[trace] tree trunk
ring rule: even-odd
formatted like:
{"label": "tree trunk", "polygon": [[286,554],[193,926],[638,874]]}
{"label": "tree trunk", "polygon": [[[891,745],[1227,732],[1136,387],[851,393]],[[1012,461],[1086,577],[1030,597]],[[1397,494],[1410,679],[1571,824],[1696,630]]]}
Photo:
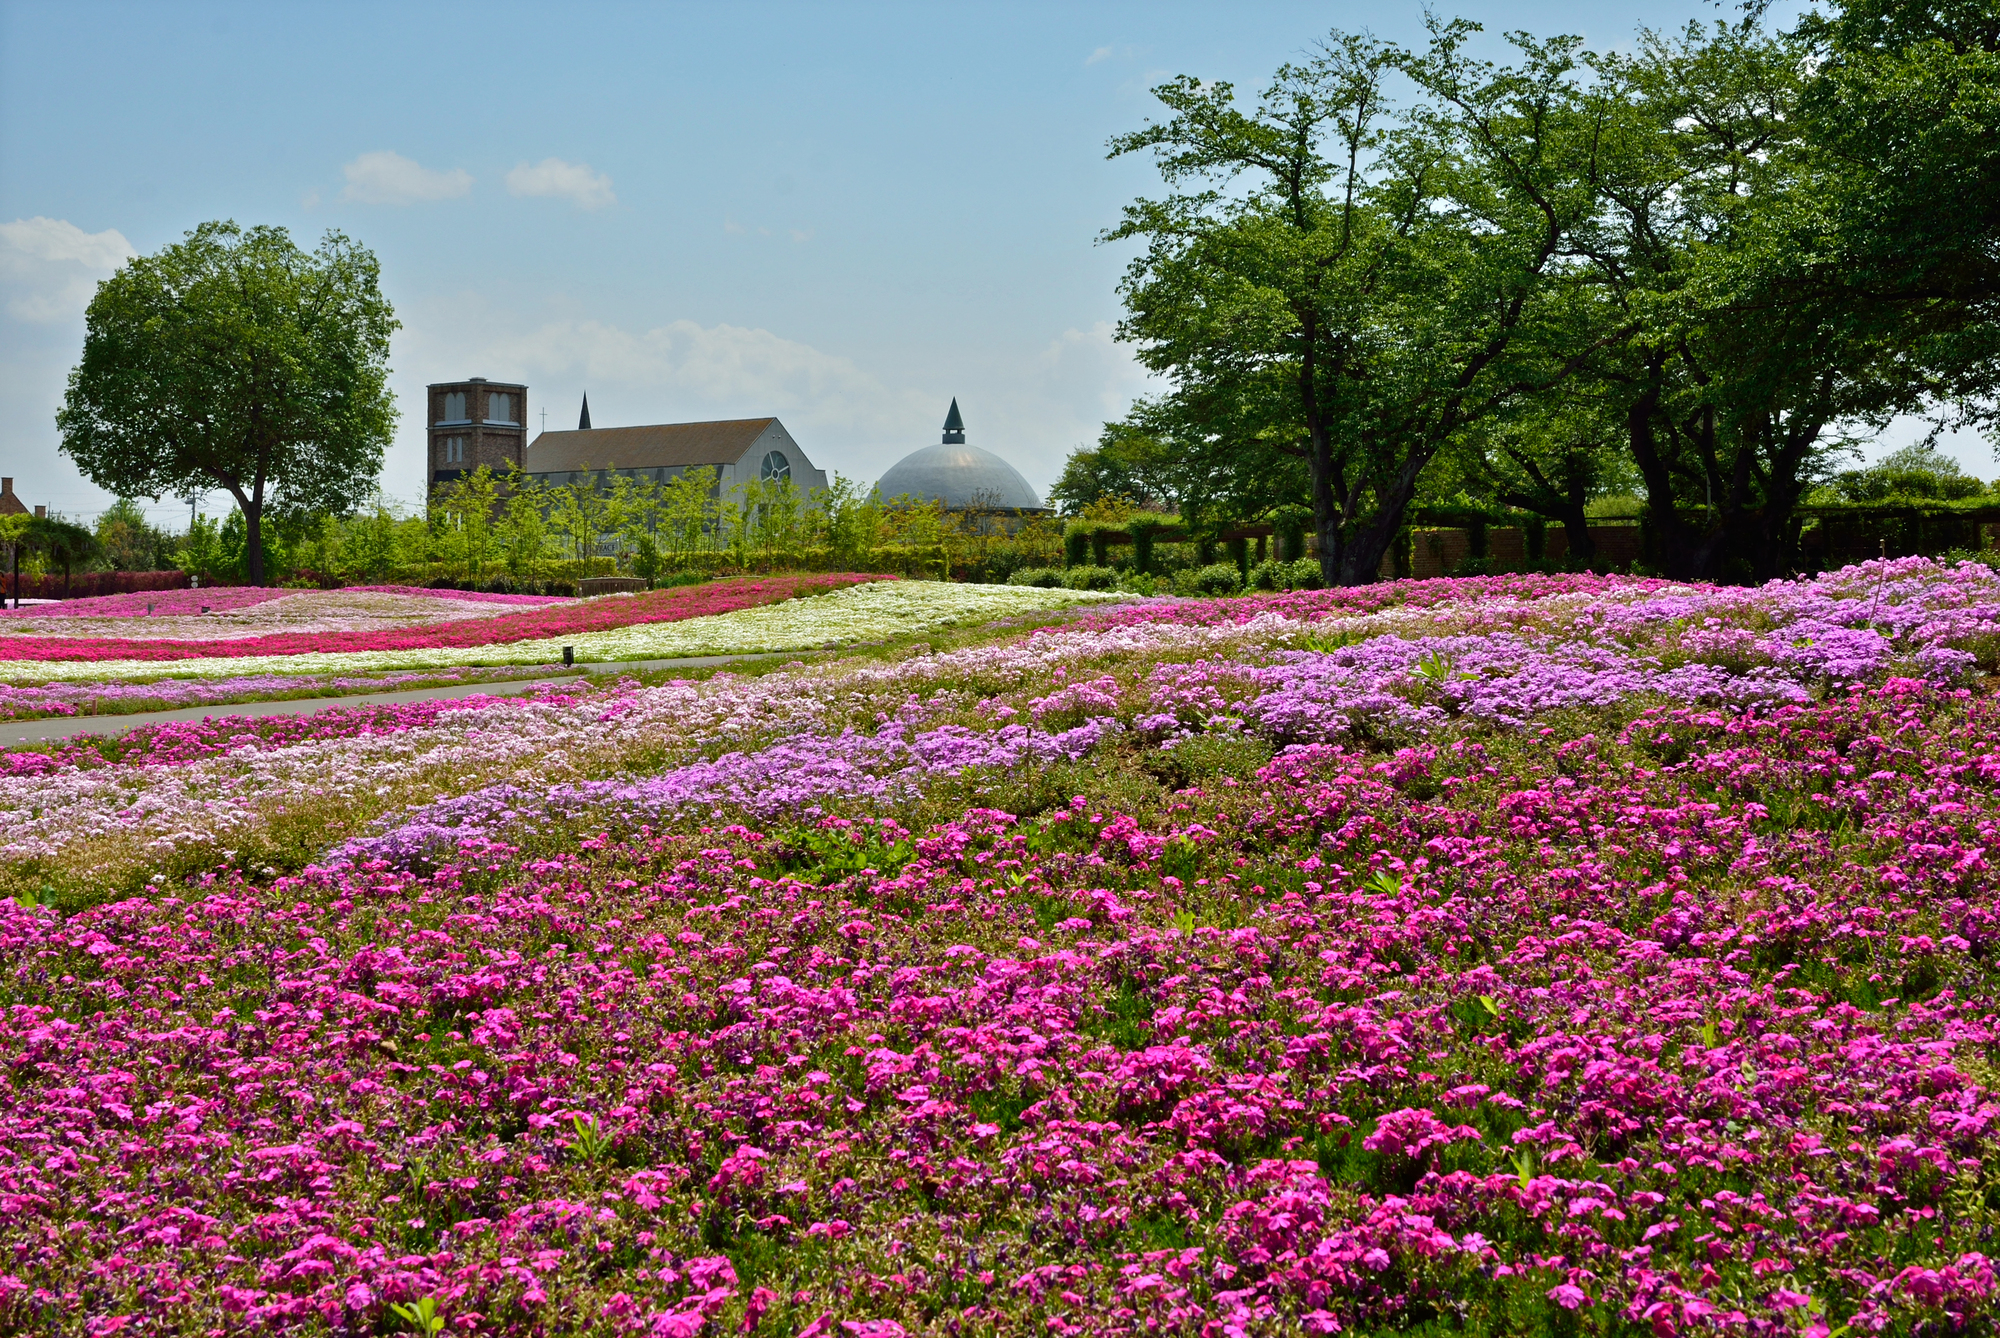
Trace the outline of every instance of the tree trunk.
{"label": "tree trunk", "polygon": [[1559,518],[1563,526],[1567,542],[1566,565],[1583,568],[1591,568],[1596,560],[1594,539],[1591,534],[1588,519],[1582,506],[1570,507],[1566,506],[1560,509],[1564,512]]}
{"label": "tree trunk", "polygon": [[1344,509],[1335,496],[1331,464],[1321,458],[1320,452],[1316,448],[1311,470],[1315,534],[1323,582],[1329,587],[1340,585],[1341,561],[1343,549]]}
{"label": "tree trunk", "polygon": [[1660,565],[1664,575],[1677,580],[1709,580],[1720,549],[1718,533],[1701,534],[1681,516],[1676,503],[1671,472],[1658,447],[1655,417],[1660,408],[1664,355],[1653,356],[1650,383],[1627,410],[1628,437],[1632,455],[1646,489],[1649,516],[1659,547]]}
{"label": "tree trunk", "polygon": [[1419,477],[1430,458],[1430,452],[1413,451],[1406,455],[1388,484],[1377,488],[1378,510],[1374,517],[1354,532],[1343,554],[1341,584],[1359,586],[1379,580],[1382,561],[1389,553],[1404,522],[1408,507],[1415,494]]}
{"label": "tree trunk", "polygon": [[246,540],[246,565],[248,582],[253,588],[265,585],[265,569],[261,530],[261,505],[254,501],[244,509]]}

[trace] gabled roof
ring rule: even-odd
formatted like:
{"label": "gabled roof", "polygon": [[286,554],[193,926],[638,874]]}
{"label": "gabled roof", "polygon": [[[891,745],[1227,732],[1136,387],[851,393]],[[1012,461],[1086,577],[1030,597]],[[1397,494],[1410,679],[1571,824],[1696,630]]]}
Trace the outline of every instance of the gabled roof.
{"label": "gabled roof", "polygon": [[759,437],[778,420],[768,417],[756,419],[543,432],[528,446],[525,473],[548,473],[604,468],[690,467],[733,463],[741,459]]}

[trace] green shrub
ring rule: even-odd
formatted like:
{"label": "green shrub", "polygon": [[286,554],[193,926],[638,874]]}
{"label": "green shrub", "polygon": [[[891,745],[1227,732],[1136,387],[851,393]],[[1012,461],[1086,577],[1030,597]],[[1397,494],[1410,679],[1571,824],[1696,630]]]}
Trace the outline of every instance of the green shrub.
{"label": "green shrub", "polygon": [[1243,584],[1241,570],[1233,563],[1224,562],[1210,564],[1185,575],[1185,585],[1191,593],[1214,595],[1233,595],[1240,592]]}
{"label": "green shrub", "polygon": [[1258,591],[1280,591],[1288,588],[1289,565],[1272,560],[1256,563],[1250,570],[1245,588]]}
{"label": "green shrub", "polygon": [[1064,583],[1068,588],[1076,590],[1107,591],[1116,589],[1118,585],[1118,573],[1109,566],[1073,566],[1063,573]]}
{"label": "green shrub", "polygon": [[1129,571],[1121,573],[1118,587],[1119,591],[1150,597],[1156,594],[1159,586],[1159,579],[1150,574],[1138,572]]}
{"label": "green shrub", "polygon": [[1320,561],[1315,557],[1302,557],[1285,565],[1287,572],[1287,588],[1295,590],[1317,590],[1326,587]]}
{"label": "green shrub", "polygon": [[1007,585],[1041,588],[1063,588],[1065,572],[1060,568],[1042,567],[1040,568],[1025,568],[1015,571],[1008,577]]}

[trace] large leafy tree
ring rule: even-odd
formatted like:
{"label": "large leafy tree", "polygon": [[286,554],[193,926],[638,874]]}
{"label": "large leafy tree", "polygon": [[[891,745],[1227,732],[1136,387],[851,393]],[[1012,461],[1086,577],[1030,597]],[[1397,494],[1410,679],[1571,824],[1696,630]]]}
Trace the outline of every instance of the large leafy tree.
{"label": "large leafy tree", "polygon": [[1971,419],[1990,414],[2000,351],[1996,320],[2000,247],[2000,80],[1990,7],[1853,4],[1805,21],[1793,34],[1768,34],[1752,19],[1648,39],[1618,70],[1652,131],[1650,151],[1621,158],[1606,176],[1611,207],[1586,244],[1604,293],[1640,331],[1599,364],[1603,387],[1624,405],[1628,451],[1643,483],[1662,567],[1674,577],[1766,580],[1792,569],[1796,505],[1834,469],[1856,435],[1878,430],[1897,414],[1954,410]]}
{"label": "large leafy tree", "polygon": [[[1618,325],[1591,324],[1580,348],[1575,308],[1591,301],[1572,241],[1600,212],[1600,165],[1628,126],[1624,100],[1580,69],[1576,42],[1513,36],[1519,63],[1505,67],[1471,59],[1463,49],[1474,25],[1439,24],[1423,53],[1336,33],[1312,63],[1282,68],[1254,109],[1239,108],[1233,88],[1185,77],[1154,90],[1173,116],[1111,143],[1113,155],[1151,149],[1168,184],[1196,187],[1132,205],[1110,237],[1146,240],[1123,285],[1129,313],[1120,330],[1150,367],[1170,378],[1185,418],[1227,423],[1219,447],[1288,453],[1306,463],[1322,566],[1330,583],[1372,581],[1433,458],[1479,423],[1521,398],[1554,387],[1587,364],[1593,347],[1624,336]],[[1417,91],[1408,109],[1391,108],[1387,92],[1398,77]]]}
{"label": "large leafy tree", "polygon": [[393,432],[395,412],[387,381],[390,336],[399,326],[379,286],[379,266],[370,251],[331,231],[311,253],[297,247],[283,228],[206,223],[156,255],[135,259],[102,284],[87,311],[84,349],[57,417],[63,449],[91,481],[122,496],[160,497],[219,487],[233,495],[247,526],[247,578],[264,583],[264,525],[273,513],[345,512],[371,490]]}
{"label": "large leafy tree", "polygon": [[1840,299],[1855,320],[1869,322],[1927,382],[1926,390],[1970,419],[1991,426],[2000,412],[2000,7],[1988,0],[1848,0],[1825,12],[1808,12],[1794,34],[1813,70],[1798,99],[1802,188],[1782,230],[1789,293],[1807,300]]}

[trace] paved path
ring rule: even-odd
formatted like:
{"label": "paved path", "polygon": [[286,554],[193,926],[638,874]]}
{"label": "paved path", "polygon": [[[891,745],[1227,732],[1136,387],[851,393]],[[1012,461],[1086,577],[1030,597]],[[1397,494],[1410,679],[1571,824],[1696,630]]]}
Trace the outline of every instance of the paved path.
{"label": "paved path", "polygon": [[585,675],[605,675],[640,670],[710,667],[738,661],[771,657],[767,655],[726,655],[614,663],[580,663],[561,677],[503,681],[381,693],[209,705],[175,710],[117,715],[71,717],[0,723],[0,747],[90,735],[117,735],[141,726],[172,721],[307,714],[328,708],[388,705],[476,695],[515,695],[534,688],[572,682]]}

